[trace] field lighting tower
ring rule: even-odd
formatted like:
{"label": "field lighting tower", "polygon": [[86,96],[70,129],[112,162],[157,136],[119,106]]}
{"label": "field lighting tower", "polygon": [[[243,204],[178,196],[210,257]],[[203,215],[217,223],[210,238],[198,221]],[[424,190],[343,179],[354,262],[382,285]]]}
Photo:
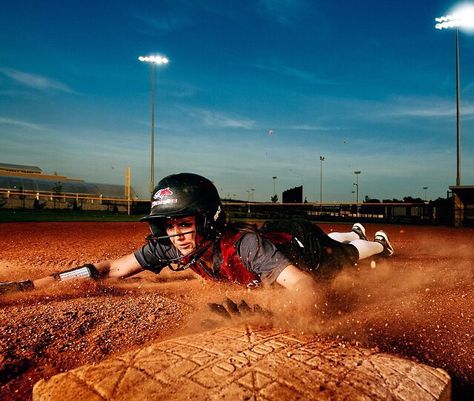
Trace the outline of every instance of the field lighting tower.
{"label": "field lighting tower", "polygon": [[354,171],[354,173],[356,177],[356,183],[352,184],[355,186],[356,186],[356,202],[357,218],[359,215],[359,176],[361,173],[361,171]]}
{"label": "field lighting tower", "polygon": [[322,212],[323,191],[323,162],[325,159],[325,157],[324,156],[320,156],[320,208]]}
{"label": "field lighting tower", "polygon": [[248,197],[247,205],[248,207],[247,212],[249,215],[251,211],[250,206],[250,201],[254,199],[253,196],[255,190],[256,189],[252,188],[248,190],[247,189]]}
{"label": "field lighting tower", "polygon": [[354,171],[354,173],[356,177],[356,183],[352,184],[355,186],[356,186],[356,202],[358,205],[359,201],[359,176],[361,173],[361,171]]}
{"label": "field lighting tower", "polygon": [[456,71],[456,115],[457,141],[457,163],[456,186],[461,186],[461,138],[460,115],[460,79],[459,56],[459,29],[463,29],[469,31],[474,31],[474,4],[464,3],[462,5],[454,9],[452,14],[450,15],[435,18],[436,22],[435,28],[440,30],[444,29],[453,28],[456,30],[456,40],[455,44],[456,48],[456,61],[455,65]]}
{"label": "field lighting tower", "polygon": [[154,101],[155,93],[154,95],[155,83],[155,65],[161,65],[168,64],[169,60],[165,57],[157,55],[152,55],[150,56],[142,56],[138,57],[139,61],[151,64],[152,68],[152,79],[151,83],[152,87],[151,106],[152,121],[151,128],[151,140],[150,163],[150,191],[153,195],[154,185],[154,136],[155,138],[154,129],[154,114],[155,110]]}

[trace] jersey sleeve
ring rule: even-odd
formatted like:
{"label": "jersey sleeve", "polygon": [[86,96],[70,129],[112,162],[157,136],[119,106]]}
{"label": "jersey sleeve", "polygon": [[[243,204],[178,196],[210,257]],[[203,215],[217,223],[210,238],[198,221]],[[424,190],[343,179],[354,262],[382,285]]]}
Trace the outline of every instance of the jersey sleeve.
{"label": "jersey sleeve", "polygon": [[242,261],[248,270],[258,275],[264,284],[273,284],[281,272],[291,263],[287,257],[280,252],[272,242],[256,233],[250,232],[243,235],[236,244],[236,250]]}
{"label": "jersey sleeve", "polygon": [[160,273],[163,268],[169,265],[174,258],[178,257],[178,253],[176,249],[170,245],[165,245],[157,243],[153,244],[151,243],[147,243],[138,250],[134,252],[135,257],[140,265],[146,270],[149,270],[156,274]]}

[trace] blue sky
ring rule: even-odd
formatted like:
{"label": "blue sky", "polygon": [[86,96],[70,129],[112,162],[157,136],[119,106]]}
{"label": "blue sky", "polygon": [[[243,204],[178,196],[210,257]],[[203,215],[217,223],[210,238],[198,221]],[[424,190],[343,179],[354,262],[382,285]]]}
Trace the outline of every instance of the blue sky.
{"label": "blue sky", "polygon": [[[307,201],[320,201],[320,155],[326,157],[323,166],[323,201],[354,201],[354,171],[360,170],[360,198],[366,195],[381,199],[424,195],[424,185],[429,198],[445,197],[448,186],[455,184],[456,168],[455,91],[455,31],[434,29],[434,18],[448,13],[456,3],[432,0],[401,1],[279,0],[173,0],[27,1],[3,2],[0,19],[0,162],[41,166],[42,170],[96,182],[123,184],[125,167],[131,166],[133,187],[148,198],[151,119],[151,66],[138,61],[139,55],[160,54],[168,56],[170,63],[156,69],[156,123],[155,180],[171,173],[186,171],[202,174],[214,181],[222,196],[247,199],[249,189],[254,188],[254,200],[269,201],[276,176],[276,192],[302,184]],[[461,32],[462,185],[474,184],[474,35]]]}

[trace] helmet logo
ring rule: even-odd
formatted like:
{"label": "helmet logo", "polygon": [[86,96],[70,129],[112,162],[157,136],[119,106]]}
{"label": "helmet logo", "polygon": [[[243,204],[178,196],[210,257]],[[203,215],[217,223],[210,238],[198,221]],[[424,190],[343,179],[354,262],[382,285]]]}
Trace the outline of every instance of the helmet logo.
{"label": "helmet logo", "polygon": [[159,200],[166,196],[170,196],[174,194],[173,193],[169,187],[158,190],[154,195],[152,199]]}
{"label": "helmet logo", "polygon": [[153,207],[159,205],[174,203],[178,203],[176,198],[168,198],[174,194],[172,190],[169,187],[158,190],[153,197],[154,201],[153,201],[151,206]]}

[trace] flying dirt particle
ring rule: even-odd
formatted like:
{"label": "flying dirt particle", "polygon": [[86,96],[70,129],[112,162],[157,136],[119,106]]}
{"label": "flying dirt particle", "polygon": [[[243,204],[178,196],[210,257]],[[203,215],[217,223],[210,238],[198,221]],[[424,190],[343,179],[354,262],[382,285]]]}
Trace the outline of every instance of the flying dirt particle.
{"label": "flying dirt particle", "polygon": [[377,268],[376,267],[376,263],[373,259],[370,264],[370,267],[373,269]]}

